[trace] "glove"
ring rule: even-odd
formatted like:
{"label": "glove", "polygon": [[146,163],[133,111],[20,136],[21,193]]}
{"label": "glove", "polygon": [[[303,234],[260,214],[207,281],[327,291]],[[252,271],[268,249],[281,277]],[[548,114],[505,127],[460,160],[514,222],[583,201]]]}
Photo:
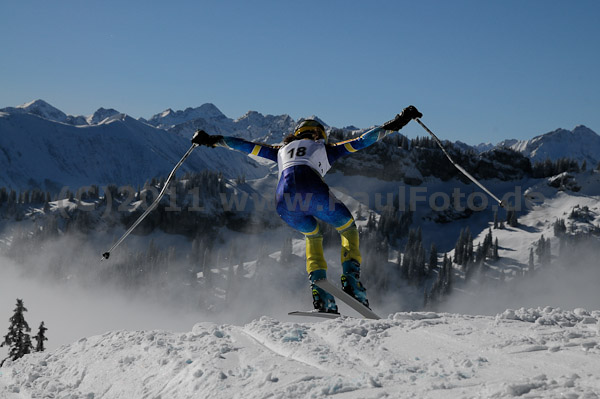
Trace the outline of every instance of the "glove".
{"label": "glove", "polygon": [[224,137],[220,135],[210,135],[206,133],[206,132],[202,130],[198,130],[194,135],[191,141],[194,144],[202,146],[203,145],[214,148],[217,143]]}
{"label": "glove", "polygon": [[407,124],[413,119],[422,117],[423,115],[418,111],[416,107],[410,105],[403,110],[401,114],[396,115],[394,119],[387,122],[382,125],[385,130],[394,131],[398,131]]}

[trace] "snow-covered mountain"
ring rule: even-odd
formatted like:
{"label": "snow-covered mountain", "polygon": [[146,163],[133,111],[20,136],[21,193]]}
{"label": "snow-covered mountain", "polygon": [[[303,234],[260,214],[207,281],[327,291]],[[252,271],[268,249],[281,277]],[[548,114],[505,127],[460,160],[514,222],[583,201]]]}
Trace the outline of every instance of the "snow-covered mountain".
{"label": "snow-covered mountain", "polygon": [[498,147],[490,143],[481,143],[477,145],[470,145],[466,143],[459,141],[457,141],[453,144],[458,148],[459,148],[464,151],[477,151],[475,152],[481,153],[492,150]]}
{"label": "snow-covered mountain", "polygon": [[241,117],[235,120],[227,117],[213,104],[208,103],[196,108],[188,108],[183,111],[175,111],[168,109],[150,118],[147,122],[152,125],[186,137],[190,138],[197,129],[202,129],[212,134],[217,134],[243,137],[249,140],[265,142],[272,144],[281,142],[283,138],[292,131],[296,123],[289,115],[264,115],[255,111],[250,111]]}
{"label": "snow-covered mountain", "polygon": [[18,113],[21,114],[32,114],[51,121],[60,122],[68,122],[68,116],[63,112],[42,100],[38,99],[15,107],[9,107],[0,109],[1,112],[12,114]]}
{"label": "snow-covered mountain", "polygon": [[561,158],[567,157],[571,159],[576,160],[580,163],[586,161],[589,166],[595,167],[600,161],[600,136],[590,129],[582,125],[578,125],[573,130],[559,129],[545,134],[539,135],[529,140],[505,140],[499,143],[496,147],[508,147],[523,154],[534,162],[538,161],[542,162],[548,159],[555,161]]}
{"label": "snow-covered mountain", "polygon": [[349,318],[315,323],[284,322],[265,317],[242,326],[198,323],[189,332],[175,333],[163,331],[117,331],[85,338],[47,353],[36,353],[5,365],[0,376],[0,396],[6,399],[53,397],[70,398],[278,398],[295,399],[328,397],[345,398],[519,398],[596,398],[600,393],[600,341],[599,337],[600,313],[579,308],[569,312],[546,307],[532,309],[508,310],[494,317],[423,312],[394,314],[383,320],[369,321]]}
{"label": "snow-covered mountain", "polygon": [[[292,131],[297,122],[288,115],[264,115],[252,110],[236,120],[227,117],[213,104],[208,103],[196,108],[188,108],[183,111],[166,110],[146,120],[142,119],[136,120],[111,108],[100,108],[90,116],[70,116],[40,99],[19,106],[0,109],[0,166],[5,172],[0,178],[0,185],[19,190],[36,187],[53,190],[62,185],[71,186],[117,184],[141,184],[155,176],[165,176],[189,146],[189,140],[197,129],[203,129],[210,133],[242,137],[249,140],[271,143],[280,143],[284,137]],[[263,177],[269,173],[269,169],[240,153],[224,151],[212,151],[202,148],[196,150],[183,166],[181,171],[217,170],[232,178],[243,176],[250,178]]]}
{"label": "snow-covered mountain", "polygon": [[[67,123],[63,113],[44,103],[38,101],[26,107],[4,109],[0,111],[0,168],[4,171],[0,177],[0,186],[17,189],[36,187],[53,191],[64,185],[75,187],[113,184],[122,185],[127,184],[140,185],[154,177],[166,176],[190,146],[189,139],[146,124],[111,109],[100,109],[91,116],[86,118],[86,124],[74,125]],[[200,171],[205,169],[219,171],[230,177],[245,176],[252,178],[263,177],[270,171],[245,155],[231,151],[217,153],[204,148],[197,148],[182,167],[181,171]]]}
{"label": "snow-covered mountain", "polygon": [[93,114],[89,116],[78,116],[68,115],[43,100],[39,99],[14,107],[7,107],[0,110],[0,112],[11,114],[31,114],[47,120],[57,122],[78,126],[98,124],[108,117],[118,114],[119,112],[113,109],[108,109],[100,108]]}
{"label": "snow-covered mountain", "polygon": [[111,118],[121,114],[118,111],[111,108],[107,109],[101,107],[93,114],[85,119],[88,125],[94,125],[103,123],[107,118]]}
{"label": "snow-covered mountain", "polygon": [[582,125],[578,125],[573,130],[559,129],[540,135],[534,137],[528,140],[506,139],[497,144],[483,143],[476,145],[471,145],[458,141],[453,144],[464,151],[473,151],[481,153],[504,147],[512,149],[522,154],[530,159],[533,163],[547,160],[556,161],[562,158],[567,158],[578,161],[579,165],[585,161],[590,166],[595,167],[600,161],[600,136],[592,130],[587,127]]}
{"label": "snow-covered mountain", "polygon": [[197,119],[207,119],[224,120],[228,118],[213,104],[208,103],[196,108],[189,107],[182,111],[180,110],[174,111],[170,108],[162,112],[151,117],[147,122],[152,125],[160,128],[167,129],[180,124]]}
{"label": "snow-covered mountain", "polygon": [[[136,120],[111,108],[99,108],[94,114],[87,116],[70,116],[40,99],[19,106],[0,109],[0,164],[6,172],[0,178],[0,185],[20,189],[37,186],[47,188],[61,185],[118,184],[142,184],[152,176],[165,176],[184,151],[189,139],[197,129],[203,129],[210,133],[243,137],[248,140],[279,144],[284,137],[292,131],[297,122],[288,115],[265,115],[252,110],[236,120],[225,116],[215,105],[208,103],[195,108],[175,111],[168,109],[145,120]],[[584,126],[578,126],[572,131],[561,129],[523,141],[505,140],[494,147],[489,144],[473,146],[458,142],[454,145],[463,150],[472,150],[479,153],[506,146],[522,153],[534,161],[567,157],[595,166],[600,160],[600,136]],[[223,151],[215,152],[199,149],[184,166],[183,170],[209,169],[222,171],[229,177],[245,176],[250,178],[265,176],[269,171],[241,153]],[[359,130],[353,127],[344,130]]]}

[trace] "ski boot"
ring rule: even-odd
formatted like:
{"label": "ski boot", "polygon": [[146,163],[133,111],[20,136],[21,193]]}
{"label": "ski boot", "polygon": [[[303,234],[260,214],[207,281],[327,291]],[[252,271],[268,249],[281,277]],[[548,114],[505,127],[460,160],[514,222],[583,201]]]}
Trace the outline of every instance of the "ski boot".
{"label": "ski boot", "polygon": [[326,278],[326,270],[319,269],[314,271],[309,274],[309,278],[311,282],[311,286],[313,299],[313,304],[314,308],[320,312],[329,313],[333,313],[338,314],[338,309],[333,296],[324,290],[318,287],[314,282]]}
{"label": "ski boot", "polygon": [[350,295],[365,306],[370,309],[368,300],[366,294],[366,289],[359,280],[360,276],[360,264],[354,260],[349,260],[344,262],[342,266],[343,270],[343,273],[341,277],[341,282],[343,291]]}

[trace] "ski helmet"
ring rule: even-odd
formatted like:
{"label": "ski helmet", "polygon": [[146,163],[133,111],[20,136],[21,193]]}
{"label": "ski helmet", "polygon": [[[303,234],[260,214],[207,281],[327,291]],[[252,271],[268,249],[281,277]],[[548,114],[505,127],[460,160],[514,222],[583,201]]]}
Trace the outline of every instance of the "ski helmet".
{"label": "ski helmet", "polygon": [[318,133],[321,137],[323,139],[327,142],[327,135],[325,129],[323,125],[317,121],[312,119],[306,119],[297,125],[294,131],[294,136],[297,136],[305,132],[310,132],[314,131]]}

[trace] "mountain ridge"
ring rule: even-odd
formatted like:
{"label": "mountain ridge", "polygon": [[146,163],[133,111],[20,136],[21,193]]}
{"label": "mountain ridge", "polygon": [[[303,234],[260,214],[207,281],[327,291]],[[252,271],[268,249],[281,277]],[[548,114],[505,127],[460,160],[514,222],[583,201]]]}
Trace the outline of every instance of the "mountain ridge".
{"label": "mountain ridge", "polygon": [[[43,100],[39,99],[19,106],[0,109],[0,164],[7,172],[0,180],[0,185],[17,188],[44,186],[44,181],[52,181],[53,185],[92,184],[107,184],[111,179],[118,184],[139,184],[157,174],[166,175],[184,151],[194,132],[200,128],[212,134],[236,136],[251,141],[279,144],[293,130],[297,122],[288,115],[264,115],[256,111],[250,111],[235,120],[226,116],[213,104],[206,103],[198,107],[175,111],[170,108],[152,116],[149,120],[133,118],[114,109],[101,107],[90,116],[76,116],[68,115]],[[579,124],[571,131],[560,129],[525,140],[505,140],[494,146],[487,144],[472,146],[458,141],[455,145],[462,150],[483,153],[507,147],[527,156],[533,162],[567,157],[595,168],[600,158],[600,136],[585,126]],[[253,159],[235,151],[217,153],[203,150],[201,160],[194,156],[191,163],[184,165],[183,170],[221,170],[230,178],[241,176],[256,178],[268,174],[269,167],[258,164]],[[169,154],[158,168],[151,160],[150,153]],[[16,138],[22,134],[32,139],[40,135],[45,136],[43,141],[37,140],[35,146]],[[94,153],[95,148],[103,155],[94,154],[95,163],[91,164],[84,159]],[[344,132],[354,134],[362,132],[351,126]],[[122,161],[127,159],[135,165],[130,171]],[[41,163],[43,167],[35,168],[24,164]],[[338,130],[321,121],[329,131]],[[143,146],[148,146],[149,153],[142,155]],[[122,151],[125,141],[129,152]],[[85,139],[92,135],[97,141]],[[104,161],[109,154],[110,162]]]}
{"label": "mountain ridge", "polygon": [[[70,186],[142,184],[153,177],[165,176],[191,145],[189,140],[143,123],[124,114],[109,111],[96,124],[76,126],[47,119],[28,113],[0,113],[0,167],[6,172],[0,176],[0,186],[17,189],[38,188],[54,191],[62,185]],[[231,177],[245,175],[252,178],[263,177],[269,170],[243,154],[232,151],[220,154],[205,148],[198,148],[181,168],[182,172],[208,170],[220,171]]]}

